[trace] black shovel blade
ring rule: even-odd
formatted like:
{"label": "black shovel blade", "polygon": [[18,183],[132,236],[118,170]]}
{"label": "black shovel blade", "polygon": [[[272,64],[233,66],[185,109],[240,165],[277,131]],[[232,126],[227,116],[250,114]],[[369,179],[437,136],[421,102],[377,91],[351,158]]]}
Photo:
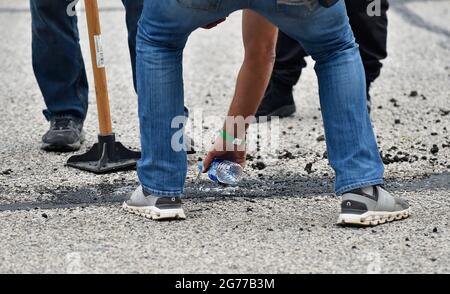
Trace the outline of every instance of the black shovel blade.
{"label": "black shovel blade", "polygon": [[109,136],[99,136],[99,142],[95,144],[87,153],[70,157],[67,163],[67,166],[98,174],[113,173],[111,172],[131,170],[136,169],[136,164],[141,156],[140,152],[129,150],[119,142],[116,142],[114,134]]}

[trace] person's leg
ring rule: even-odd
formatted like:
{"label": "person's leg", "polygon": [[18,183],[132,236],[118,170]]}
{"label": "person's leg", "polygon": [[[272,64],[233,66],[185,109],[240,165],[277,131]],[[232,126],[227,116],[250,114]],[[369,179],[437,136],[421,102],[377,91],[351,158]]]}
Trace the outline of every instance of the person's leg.
{"label": "person's leg", "polygon": [[367,87],[367,92],[369,104],[370,106],[370,87],[372,83],[380,74],[382,66],[381,60],[385,59],[387,56],[387,44],[388,24],[387,11],[389,7],[389,4],[387,0],[381,0],[380,15],[376,15],[372,16],[368,14],[368,6],[373,2],[369,1],[351,0],[346,0],[347,11],[352,29],[354,33],[356,41],[359,45],[362,59],[364,65]]}
{"label": "person's leg", "polygon": [[[145,2],[143,13],[139,25],[137,41],[137,83],[139,102],[139,113],[141,137],[142,157],[138,165],[138,176],[144,192],[154,196],[175,198],[183,193],[187,167],[186,154],[182,142],[172,142],[173,138],[183,138],[179,134],[183,132],[184,104],[184,95],[182,65],[183,51],[189,35],[194,30],[203,25],[210,23],[227,15],[231,10],[226,11],[213,5],[221,1],[200,1],[194,2],[186,0],[150,0]],[[173,119],[178,119],[177,123],[172,124]]]}
{"label": "person's leg", "polygon": [[[126,21],[128,32],[128,43],[130,54],[130,58],[132,67],[133,79],[133,83],[135,90],[137,90],[136,77],[136,41],[138,25],[138,22],[141,16],[144,4],[144,0],[122,0],[124,6],[126,11]],[[187,150],[188,154],[194,154],[195,152],[194,143],[192,138],[186,138]],[[185,116],[188,117],[189,115],[189,111],[187,107],[184,108]]]}
{"label": "person's leg", "polygon": [[300,42],[317,63],[315,67],[319,82],[319,89],[329,158],[330,162],[336,173],[336,195],[343,195],[338,223],[343,224],[374,225],[409,217],[410,209],[408,203],[401,199],[393,196],[382,188],[384,168],[377,146],[375,137],[367,110],[366,89],[363,64],[346,15],[344,1],[339,1],[334,5],[327,9],[318,5],[316,0],[298,2],[293,0],[280,0],[274,2],[278,13],[273,14],[273,5],[268,4],[260,6],[256,5],[261,13],[266,15],[283,30]]}
{"label": "person's leg", "polygon": [[88,86],[85,68],[79,43],[79,39],[76,16],[69,16],[66,11],[69,1],[39,0],[30,0],[30,6],[32,18],[32,62],[35,75],[45,101],[47,108],[44,113],[48,120],[55,116],[72,115],[84,121],[88,108]]}
{"label": "person's leg", "polygon": [[142,156],[137,169],[139,180],[141,184],[128,201],[123,204],[125,210],[154,219],[168,219],[185,218],[180,199],[183,193],[187,169],[187,160],[184,145],[180,140],[183,136],[185,119],[182,58],[185,45],[191,32],[202,26],[213,22],[226,16],[231,10],[219,9],[219,0],[200,1],[180,0],[149,0],[145,2],[142,16],[139,22],[137,41],[137,85],[139,104],[139,112]]}
{"label": "person's leg", "polygon": [[281,117],[291,116],[296,110],[293,94],[293,88],[297,83],[300,77],[303,68],[307,66],[305,59],[307,55],[301,45],[282,31],[280,31],[278,38],[276,52],[276,58],[274,67],[270,82],[260,106],[256,114],[256,117],[266,117],[269,119],[274,116]]}
{"label": "person's leg", "polygon": [[83,140],[83,122],[86,116],[88,108],[88,84],[79,42],[76,16],[69,16],[66,12],[69,1],[35,0],[31,0],[30,5],[32,20],[32,62],[35,75],[46,104],[44,112],[46,119],[50,121],[50,129],[42,138],[42,149],[49,151],[73,151],[79,149]]}
{"label": "person's leg", "polygon": [[312,5],[308,7],[303,4],[277,4],[278,14],[270,14],[266,11],[266,15],[285,32],[300,42],[317,63],[315,67],[319,81],[321,103],[327,143],[329,160],[336,173],[336,193],[340,195],[345,192],[353,189],[383,183],[383,174],[384,170],[367,110],[364,70],[358,50],[346,15],[344,2],[340,1],[330,8],[323,8],[315,1],[309,1]]}
{"label": "person's leg", "polygon": [[[256,116],[278,116],[282,117],[295,112],[295,106],[292,94],[292,87],[296,85],[300,76],[302,70],[306,65],[304,58],[307,54],[299,43],[282,32],[280,32],[277,48],[277,57],[272,76],[271,81]],[[367,98],[370,112],[370,88],[371,84],[380,74],[382,66],[381,60],[387,58],[387,12],[389,5],[387,0],[381,0],[380,15],[374,16],[370,16],[367,12],[368,7],[371,3],[370,1],[350,0],[346,0],[347,11],[356,40],[359,45],[365,71],[366,78]],[[289,87],[282,87],[286,85]]]}

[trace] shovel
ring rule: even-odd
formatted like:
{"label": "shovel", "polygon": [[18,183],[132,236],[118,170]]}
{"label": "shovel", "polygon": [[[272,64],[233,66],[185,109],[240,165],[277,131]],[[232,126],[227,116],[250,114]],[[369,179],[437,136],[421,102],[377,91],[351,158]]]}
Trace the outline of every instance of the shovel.
{"label": "shovel", "polygon": [[142,153],[134,151],[128,149],[115,139],[115,134],[113,133],[108,95],[106,73],[102,45],[100,23],[98,5],[97,0],[85,0],[85,6],[89,35],[90,46],[95,85],[99,125],[99,129],[98,142],[85,154],[73,156],[68,159],[67,166],[98,174],[108,173],[118,171],[135,169],[137,161],[140,159]]}

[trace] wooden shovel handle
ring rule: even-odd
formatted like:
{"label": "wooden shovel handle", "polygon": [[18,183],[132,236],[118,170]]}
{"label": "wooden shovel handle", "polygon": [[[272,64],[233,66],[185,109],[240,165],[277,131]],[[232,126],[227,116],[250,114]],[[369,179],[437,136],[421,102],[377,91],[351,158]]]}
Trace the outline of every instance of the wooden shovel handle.
{"label": "wooden shovel handle", "polygon": [[107,85],[106,70],[105,70],[102,44],[101,39],[101,30],[98,5],[97,0],[85,0],[85,8],[88,28],[90,45],[92,64],[94,77],[96,97],[98,113],[99,127],[100,135],[106,136],[112,134],[112,126],[109,101]]}

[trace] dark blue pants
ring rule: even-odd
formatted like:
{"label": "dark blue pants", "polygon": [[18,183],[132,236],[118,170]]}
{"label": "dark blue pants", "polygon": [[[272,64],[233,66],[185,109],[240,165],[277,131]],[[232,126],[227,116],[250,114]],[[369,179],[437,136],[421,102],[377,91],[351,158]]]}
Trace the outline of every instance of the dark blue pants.
{"label": "dark blue pants", "polygon": [[[32,17],[32,53],[33,69],[47,107],[44,111],[44,115],[49,119],[54,116],[65,115],[71,115],[84,120],[86,116],[88,107],[88,83],[82,54],[79,43],[79,37],[76,16],[69,16],[66,11],[72,0],[30,0],[30,5]],[[135,74],[136,56],[135,51],[136,43],[137,23],[141,15],[143,6],[143,0],[122,0],[126,10],[126,22],[128,30],[128,39],[135,86]]]}
{"label": "dark blue pants", "polygon": [[[359,47],[365,71],[367,86],[369,89],[371,83],[379,76],[382,66],[381,60],[387,57],[387,23],[388,25],[387,12],[389,5],[388,0],[381,0],[381,16],[369,16],[367,12],[367,7],[373,1],[359,0],[345,0],[346,4],[347,12],[352,29]],[[272,82],[279,86],[289,89],[296,85],[300,77],[303,68],[307,65],[304,58],[308,55],[300,44],[283,32],[280,32],[277,47],[277,57],[272,77]]]}

